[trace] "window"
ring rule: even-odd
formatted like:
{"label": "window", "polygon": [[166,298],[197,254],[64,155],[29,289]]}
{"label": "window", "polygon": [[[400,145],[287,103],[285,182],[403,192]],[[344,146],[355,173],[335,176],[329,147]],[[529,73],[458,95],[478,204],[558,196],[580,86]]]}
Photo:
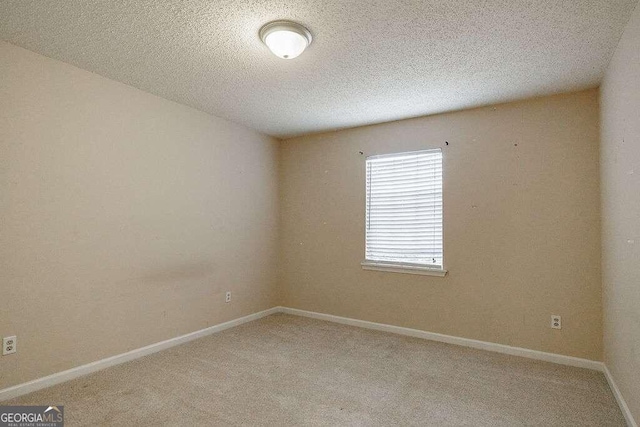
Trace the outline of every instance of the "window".
{"label": "window", "polygon": [[440,149],[420,151],[368,157],[366,161],[366,258],[362,268],[444,276],[446,272],[443,267],[442,162],[442,153]]}

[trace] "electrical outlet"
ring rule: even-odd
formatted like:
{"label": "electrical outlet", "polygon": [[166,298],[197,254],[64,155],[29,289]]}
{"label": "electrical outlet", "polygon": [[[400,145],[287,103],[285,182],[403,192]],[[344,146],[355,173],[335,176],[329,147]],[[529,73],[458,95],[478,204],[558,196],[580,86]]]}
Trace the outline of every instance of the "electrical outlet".
{"label": "electrical outlet", "polygon": [[225,303],[227,303],[231,302],[231,292],[229,291],[227,291],[225,297]]}
{"label": "electrical outlet", "polygon": [[562,329],[561,318],[561,316],[559,315],[552,315],[551,318],[551,328],[556,329]]}
{"label": "electrical outlet", "polygon": [[16,353],[17,349],[17,337],[15,336],[11,336],[9,337],[4,337],[3,339],[3,343],[2,356],[11,354]]}

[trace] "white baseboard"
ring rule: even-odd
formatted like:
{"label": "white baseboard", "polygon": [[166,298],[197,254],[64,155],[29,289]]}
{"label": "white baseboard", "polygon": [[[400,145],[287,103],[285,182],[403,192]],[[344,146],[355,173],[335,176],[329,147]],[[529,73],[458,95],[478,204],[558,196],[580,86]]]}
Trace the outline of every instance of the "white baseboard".
{"label": "white baseboard", "polygon": [[624,415],[629,427],[638,427],[634,420],[628,407],[613,379],[610,372],[602,362],[500,344],[481,341],[385,324],[378,323],[285,307],[274,307],[269,309],[154,344],[77,367],[24,383],[0,390],[0,402],[26,394],[67,381],[116,365],[123,363],[240,325],[245,323],[278,313],[282,313],[306,317],[375,330],[468,347],[517,356],[571,366],[595,370],[603,372],[618,403]]}
{"label": "white baseboard", "polygon": [[609,370],[605,364],[603,372],[606,378],[614,396],[624,416],[627,423],[628,427],[638,427],[638,425],[635,421],[632,414],[614,380]]}
{"label": "white baseboard", "polygon": [[279,312],[294,315],[306,317],[370,329],[452,344],[522,357],[603,372],[629,427],[638,427],[623,397],[606,365],[602,362],[534,350],[452,336],[419,330],[372,322],[286,307],[277,307]]}
{"label": "white baseboard", "polygon": [[83,376],[109,367],[143,357],[147,355],[228,329],[273,314],[280,312],[280,307],[274,307],[263,311],[219,324],[197,331],[163,341],[124,353],[90,363],[67,370],[34,380],[7,388],[0,391],[0,402],[6,400],[10,399]]}
{"label": "white baseboard", "polygon": [[396,326],[378,323],[314,312],[284,307],[279,307],[280,312],[359,327],[441,342],[490,351],[571,366],[599,371],[603,371],[604,366],[602,362],[528,349],[470,339]]}

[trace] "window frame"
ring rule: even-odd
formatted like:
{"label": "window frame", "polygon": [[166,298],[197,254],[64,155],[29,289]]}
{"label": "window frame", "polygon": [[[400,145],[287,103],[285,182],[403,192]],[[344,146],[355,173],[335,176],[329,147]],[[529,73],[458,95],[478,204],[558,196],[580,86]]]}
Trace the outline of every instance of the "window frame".
{"label": "window frame", "polygon": [[[427,148],[419,150],[406,151],[372,155],[366,157],[364,164],[365,168],[364,179],[365,194],[364,213],[364,259],[361,263],[362,270],[368,270],[419,275],[424,275],[442,277],[446,276],[448,272],[445,268],[444,249],[445,245],[444,224],[444,153],[440,147],[434,148]],[[414,154],[428,152],[430,151],[438,151],[441,153],[442,171],[442,254],[442,265],[439,266],[424,264],[388,261],[367,259],[367,205],[369,197],[367,193],[367,161],[371,159]]]}

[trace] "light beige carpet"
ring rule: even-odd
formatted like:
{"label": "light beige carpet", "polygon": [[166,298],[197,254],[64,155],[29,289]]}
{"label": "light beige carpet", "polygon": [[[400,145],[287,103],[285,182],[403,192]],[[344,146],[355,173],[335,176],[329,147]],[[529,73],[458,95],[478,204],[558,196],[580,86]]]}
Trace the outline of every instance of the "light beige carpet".
{"label": "light beige carpet", "polygon": [[281,426],[322,425],[383,426],[398,425],[449,426],[625,426],[624,420],[602,373],[515,357],[287,315],[274,315],[248,324],[4,403],[21,404],[65,404],[66,425],[106,425],[129,426],[152,425],[268,425]]}

